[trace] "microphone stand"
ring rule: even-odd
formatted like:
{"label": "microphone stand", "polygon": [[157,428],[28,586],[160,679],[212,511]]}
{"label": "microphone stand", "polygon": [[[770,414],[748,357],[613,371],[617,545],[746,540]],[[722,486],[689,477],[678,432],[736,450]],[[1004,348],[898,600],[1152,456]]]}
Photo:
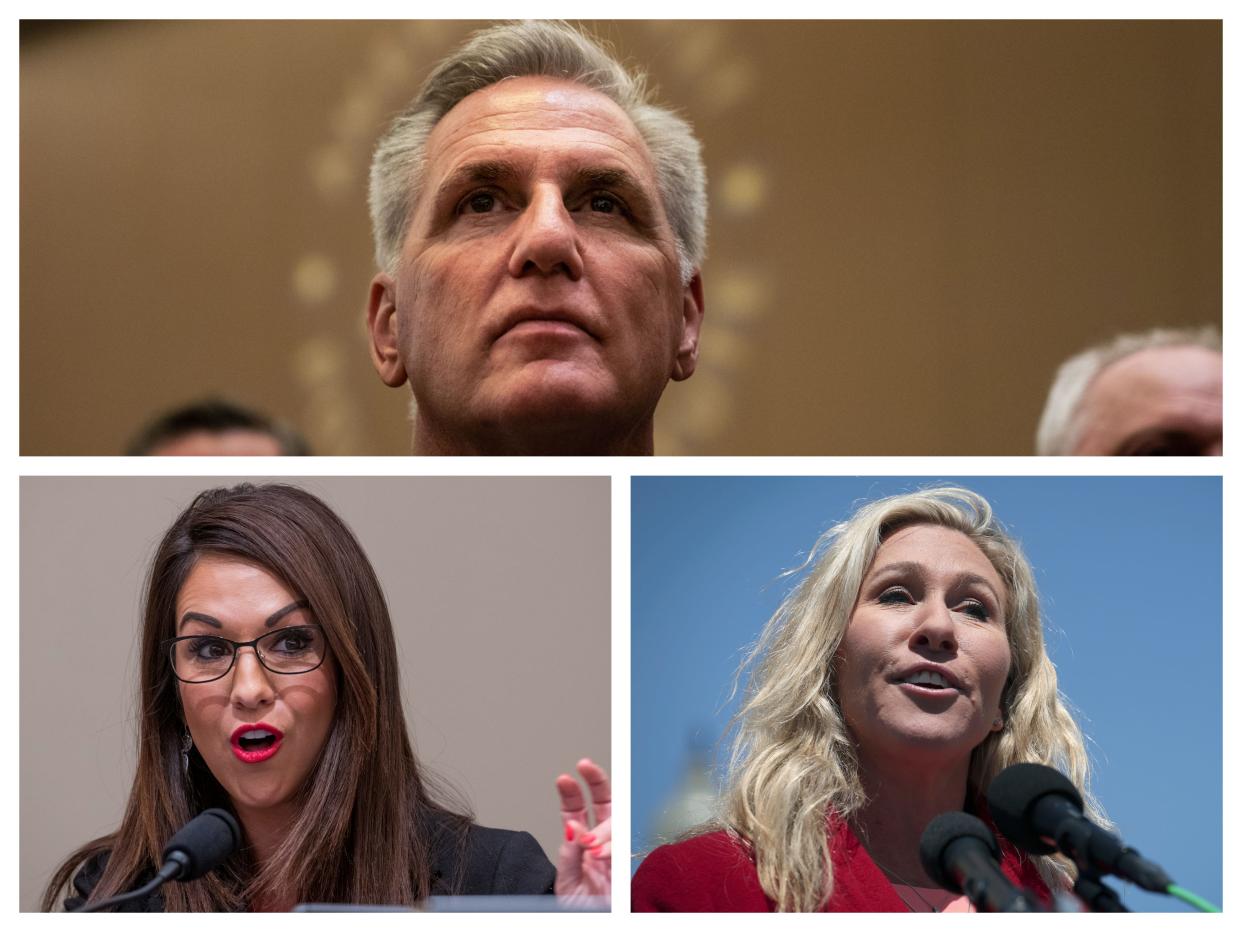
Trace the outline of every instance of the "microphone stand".
{"label": "microphone stand", "polygon": [[176,860],[169,860],[150,882],[136,890],[118,894],[95,903],[86,904],[76,911],[81,913],[100,911],[149,895],[169,880],[174,878],[182,872],[184,866]]}
{"label": "microphone stand", "polygon": [[178,830],[165,846],[162,856],[164,863],[152,880],[136,890],[116,895],[98,902],[85,904],[77,912],[95,912],[149,895],[168,880],[193,880],[213,870],[226,860],[240,845],[241,831],[234,816],[226,810],[214,808],[200,813]]}

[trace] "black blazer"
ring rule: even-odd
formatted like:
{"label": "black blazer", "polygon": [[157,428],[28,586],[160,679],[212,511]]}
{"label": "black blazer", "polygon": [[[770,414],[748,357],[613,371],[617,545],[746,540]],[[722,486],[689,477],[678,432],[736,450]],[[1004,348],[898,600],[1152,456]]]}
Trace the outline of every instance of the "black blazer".
{"label": "black blazer", "polygon": [[[432,874],[431,895],[536,895],[553,893],[556,871],[530,833],[469,825],[464,845],[441,817],[435,816],[437,824],[430,833]],[[85,863],[72,880],[78,895],[64,899],[65,911],[74,911],[82,906],[102,877],[109,853],[103,852]],[[164,902],[161,893],[157,891],[144,899],[123,904],[117,911],[142,912],[164,912]],[[154,878],[153,871],[135,883],[136,887]]]}

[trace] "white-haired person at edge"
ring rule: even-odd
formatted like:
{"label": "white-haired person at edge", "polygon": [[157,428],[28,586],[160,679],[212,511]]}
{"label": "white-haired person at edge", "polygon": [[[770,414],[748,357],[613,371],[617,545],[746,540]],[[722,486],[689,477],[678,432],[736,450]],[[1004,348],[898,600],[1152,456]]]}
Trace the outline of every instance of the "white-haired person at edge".
{"label": "white-haired person at edge", "polygon": [[1136,334],[1123,334],[1074,355],[1058,368],[1037,430],[1036,450],[1039,455],[1220,456],[1223,448],[1223,360],[1221,336],[1215,326],[1192,329],[1158,329]]}
{"label": "white-haired person at edge", "polygon": [[686,119],[654,103],[642,75],[629,72],[594,40],[562,22],[520,22],[486,28],[438,65],[376,146],[371,169],[369,200],[378,271],[367,295],[367,325],[373,364],[385,385],[411,387],[414,454],[652,455],[655,410],[668,381],[690,378],[696,366],[704,304],[700,271],[706,252],[707,193],[700,145]]}
{"label": "white-haired person at edge", "polygon": [[219,806],[237,817],[243,843],[219,868],[195,880],[172,883],[120,907],[124,911],[286,911],[303,902],[413,907],[433,896],[554,894],[566,905],[597,903],[610,892],[610,787],[605,771],[585,758],[579,764],[597,824],[590,828],[586,798],[575,777],[557,776],[564,835],[555,869],[529,833],[481,827],[417,762],[405,725],[393,627],[379,581],[353,533],[323,501],[296,487],[274,484],[213,489],[197,496],[163,536],[147,576],[141,636],[137,769],[119,828],[78,848],[56,870],[45,891],[41,908],[54,911],[72,881],[64,908],[72,911],[145,885],[161,866],[163,846],[196,812]]}
{"label": "white-haired person at edge", "polygon": [[[851,912],[972,911],[968,898],[937,887],[920,862],[920,837],[930,821],[943,812],[966,810],[989,822],[984,794],[993,778],[1011,763],[1036,762],[1058,767],[1083,793],[1089,815],[1107,824],[1086,786],[1088,763],[1081,733],[1058,694],[1055,669],[1045,651],[1038,598],[1030,566],[1017,544],[994,518],[988,502],[971,491],[946,487],[872,501],[822,536],[806,563],[812,568],[776,611],[742,669],[751,673],[737,718],[728,784],[719,819],[649,853],[632,880],[634,911],[818,911]],[[1073,883],[1072,864],[1058,856],[1031,857],[1001,839],[1001,870],[1046,903]]]}

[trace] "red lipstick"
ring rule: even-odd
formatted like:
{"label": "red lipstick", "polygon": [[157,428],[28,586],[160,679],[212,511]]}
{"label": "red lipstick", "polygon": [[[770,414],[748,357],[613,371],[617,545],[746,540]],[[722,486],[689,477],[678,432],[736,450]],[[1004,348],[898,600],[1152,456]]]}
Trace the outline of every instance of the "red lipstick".
{"label": "red lipstick", "polygon": [[231,735],[230,744],[235,756],[244,763],[259,763],[273,757],[280,748],[283,738],[283,732],[273,726],[260,722],[253,724],[244,724],[237,727]]}

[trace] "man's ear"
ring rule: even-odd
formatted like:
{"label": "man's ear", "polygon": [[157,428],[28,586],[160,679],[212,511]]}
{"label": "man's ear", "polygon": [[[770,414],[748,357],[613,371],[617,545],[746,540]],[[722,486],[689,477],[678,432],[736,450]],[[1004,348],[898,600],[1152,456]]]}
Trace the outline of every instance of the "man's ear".
{"label": "man's ear", "polygon": [[391,277],[384,273],[378,273],[371,283],[367,308],[367,325],[372,362],[382,381],[390,387],[400,387],[407,379],[399,344],[399,322],[397,313],[395,284]]}
{"label": "man's ear", "polygon": [[701,326],[705,309],[701,274],[697,271],[683,289],[683,329],[672,374],[673,380],[680,381],[689,378],[696,368],[699,348],[699,341]]}

